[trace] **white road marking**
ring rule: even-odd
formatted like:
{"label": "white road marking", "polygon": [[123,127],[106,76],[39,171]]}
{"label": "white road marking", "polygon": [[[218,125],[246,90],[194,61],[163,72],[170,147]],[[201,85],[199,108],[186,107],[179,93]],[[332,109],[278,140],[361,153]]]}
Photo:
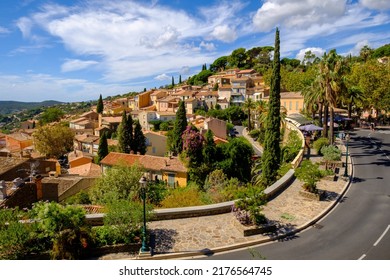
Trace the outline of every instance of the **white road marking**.
{"label": "white road marking", "polygon": [[357,260],[363,260],[366,256],[366,254],[364,254]]}
{"label": "white road marking", "polygon": [[376,242],[375,242],[373,246],[377,246],[381,240],[386,234],[389,230],[390,229],[390,225],[388,225],[386,229]]}

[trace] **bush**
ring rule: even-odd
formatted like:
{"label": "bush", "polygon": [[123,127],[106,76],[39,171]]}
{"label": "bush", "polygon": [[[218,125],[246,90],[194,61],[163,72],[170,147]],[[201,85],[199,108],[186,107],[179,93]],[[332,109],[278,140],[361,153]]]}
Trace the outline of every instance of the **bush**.
{"label": "bush", "polygon": [[165,183],[162,181],[156,182],[158,181],[150,181],[147,187],[147,198],[148,202],[156,206],[159,206],[161,202],[165,197],[166,196],[168,191]]}
{"label": "bush", "polygon": [[89,196],[88,192],[87,192],[83,190],[65,200],[65,204],[91,204],[91,200]]}
{"label": "bush", "polygon": [[63,206],[54,202],[47,203],[39,202],[35,203],[30,213],[31,218],[37,221],[35,224],[39,238],[46,238],[50,239],[52,246],[50,253],[52,259],[79,259],[83,254],[88,245],[90,234],[90,229],[85,220],[85,212],[81,207],[67,206]]}
{"label": "bush", "polygon": [[166,196],[162,202],[161,200],[161,206],[164,208],[171,208],[191,206],[203,205],[205,204],[202,199],[202,195],[198,188],[193,186],[186,186],[188,187],[171,189]]}
{"label": "bush", "polygon": [[331,161],[339,161],[341,158],[341,151],[337,147],[333,145],[328,145],[330,146],[324,146],[321,148],[321,152],[323,155],[324,160],[328,162]]}
{"label": "bush", "polygon": [[254,138],[255,139],[256,139],[260,136],[261,132],[259,129],[254,129],[252,130],[248,133],[250,137]]}
{"label": "bush", "polygon": [[323,174],[320,170],[318,164],[313,163],[309,160],[303,160],[301,164],[295,171],[295,176],[300,180],[304,182],[303,188],[308,191],[313,193],[317,193],[316,183],[322,178]]}
{"label": "bush", "polygon": [[247,225],[253,224],[258,225],[265,223],[266,219],[263,213],[261,213],[262,208],[266,203],[266,196],[264,193],[264,189],[260,187],[256,187],[248,184],[246,188],[241,191],[239,195],[240,200],[236,201],[234,205],[233,210],[235,216],[242,224]]}
{"label": "bush", "polygon": [[322,147],[329,145],[329,141],[328,138],[325,138],[324,137],[317,139],[313,144],[313,148],[316,149],[319,155],[322,155],[321,152]]}

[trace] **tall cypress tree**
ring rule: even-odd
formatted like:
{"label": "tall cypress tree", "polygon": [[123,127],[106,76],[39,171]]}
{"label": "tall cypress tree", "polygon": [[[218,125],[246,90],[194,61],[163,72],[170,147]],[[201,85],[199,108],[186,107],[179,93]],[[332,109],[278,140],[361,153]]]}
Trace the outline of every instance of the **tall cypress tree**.
{"label": "tall cypress tree", "polygon": [[97,113],[101,114],[103,111],[103,104],[102,95],[100,94],[97,105]]}
{"label": "tall cypress tree", "polygon": [[109,152],[108,149],[107,136],[105,132],[104,132],[100,138],[99,145],[97,153],[97,164],[99,164],[102,159],[106,156],[107,156]]}
{"label": "tall cypress tree", "polygon": [[182,82],[182,78],[180,74],[179,76],[179,84],[183,83]]}
{"label": "tall cypress tree", "polygon": [[174,124],[173,130],[169,132],[168,138],[170,149],[175,155],[177,155],[181,153],[183,149],[183,142],[182,135],[185,130],[187,126],[187,122],[185,106],[183,101],[179,101],[179,107],[176,113],[176,118]]}
{"label": "tall cypress tree", "polygon": [[126,113],[127,112],[123,111],[121,123],[118,128],[118,141],[119,151],[123,153],[128,153],[130,152],[130,148],[127,145],[127,138],[126,140],[128,128],[127,127],[127,118]]}
{"label": "tall cypress tree", "polygon": [[147,149],[146,146],[146,138],[143,133],[142,130],[142,128],[138,120],[135,121],[134,135],[133,139],[134,149],[134,153],[135,153],[139,152],[142,156],[143,155],[145,154]]}
{"label": "tall cypress tree", "polygon": [[126,122],[127,123],[126,126],[127,130],[126,131],[126,143],[128,147],[129,151],[128,150],[129,154],[132,150],[134,153],[136,149],[137,149],[134,143],[133,138],[133,120],[131,115],[130,113],[127,117]]}
{"label": "tall cypress tree", "polygon": [[271,80],[269,102],[269,111],[267,116],[264,146],[264,151],[262,157],[262,172],[263,182],[267,185],[269,185],[276,181],[277,173],[280,163],[280,123],[281,119],[280,112],[280,83],[281,79],[280,72],[280,46],[279,31],[277,27],[275,37],[275,45],[272,76]]}
{"label": "tall cypress tree", "polygon": [[173,88],[175,84],[174,80],[174,77],[172,75],[172,86]]}

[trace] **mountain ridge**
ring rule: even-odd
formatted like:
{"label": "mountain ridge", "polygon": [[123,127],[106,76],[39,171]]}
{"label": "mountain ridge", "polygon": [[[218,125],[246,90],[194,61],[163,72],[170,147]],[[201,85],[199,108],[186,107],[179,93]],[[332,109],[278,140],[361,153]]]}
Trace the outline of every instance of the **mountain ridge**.
{"label": "mountain ridge", "polygon": [[4,115],[13,113],[25,110],[33,109],[45,106],[51,106],[61,104],[65,103],[63,102],[52,100],[47,100],[40,102],[32,102],[12,101],[13,100],[5,101],[1,101],[0,99],[0,114]]}

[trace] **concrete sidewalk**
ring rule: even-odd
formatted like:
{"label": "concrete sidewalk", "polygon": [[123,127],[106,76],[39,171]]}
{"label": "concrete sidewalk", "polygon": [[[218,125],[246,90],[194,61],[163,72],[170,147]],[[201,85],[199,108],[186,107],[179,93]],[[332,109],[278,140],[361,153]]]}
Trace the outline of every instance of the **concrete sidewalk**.
{"label": "concrete sidewalk", "polygon": [[[272,235],[255,235],[247,237],[243,236],[242,226],[237,223],[236,219],[232,213],[210,216],[181,219],[158,221],[154,221],[147,224],[151,234],[151,245],[154,255],[151,259],[177,258],[194,255],[199,255],[211,251],[216,252],[258,244],[266,242],[272,238],[276,238],[290,232],[298,232],[317,220],[333,207],[340,196],[347,188],[349,183],[342,179],[343,171],[340,169],[337,181],[331,181],[321,180],[318,184],[318,189],[326,191],[326,199],[322,201],[317,201],[311,200],[300,195],[299,192],[302,188],[302,182],[296,179],[289,187],[265,206],[263,212],[267,218],[277,224],[277,232]],[[102,257],[101,259],[117,259],[134,258],[135,256],[127,254],[110,254]],[[312,157],[313,162],[321,159],[318,157]],[[349,175],[352,171],[351,164],[349,164]],[[339,147],[345,152],[344,145]],[[341,159],[345,162],[345,157]]]}

